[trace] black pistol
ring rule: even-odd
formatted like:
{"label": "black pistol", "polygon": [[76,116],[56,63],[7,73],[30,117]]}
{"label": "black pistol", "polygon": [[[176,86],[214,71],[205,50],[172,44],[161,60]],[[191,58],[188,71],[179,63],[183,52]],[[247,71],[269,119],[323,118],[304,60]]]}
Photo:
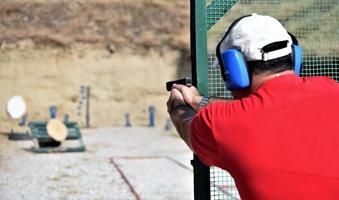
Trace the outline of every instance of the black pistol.
{"label": "black pistol", "polygon": [[190,77],[186,77],[183,79],[181,79],[173,81],[166,82],[166,89],[167,91],[171,91],[171,90],[173,86],[173,84],[178,84],[185,85],[189,87],[193,86],[192,85],[192,81]]}

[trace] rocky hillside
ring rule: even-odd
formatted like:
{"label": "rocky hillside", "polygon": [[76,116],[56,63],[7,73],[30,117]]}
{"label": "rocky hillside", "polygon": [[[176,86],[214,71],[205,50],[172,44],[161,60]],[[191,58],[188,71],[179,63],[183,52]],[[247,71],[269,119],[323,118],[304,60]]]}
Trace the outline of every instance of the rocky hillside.
{"label": "rocky hillside", "polygon": [[175,0],[170,1],[164,0],[125,0],[121,1],[115,0],[105,0],[83,1],[79,0],[57,1],[40,1],[36,0],[26,1],[0,1],[0,42],[4,48],[7,44],[12,44],[25,39],[31,39],[36,45],[43,46],[70,47],[76,43],[101,44],[105,45],[110,44],[118,48],[125,47],[141,50],[153,48],[161,48],[166,45],[171,48],[180,50],[188,48],[189,26],[189,1]]}

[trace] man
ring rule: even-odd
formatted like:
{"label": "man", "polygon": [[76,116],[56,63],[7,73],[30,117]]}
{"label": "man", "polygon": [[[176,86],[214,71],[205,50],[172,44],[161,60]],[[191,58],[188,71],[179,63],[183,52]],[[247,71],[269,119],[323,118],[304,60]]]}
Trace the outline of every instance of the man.
{"label": "man", "polygon": [[[181,137],[199,158],[208,166],[216,166],[228,171],[234,178],[239,192],[242,199],[339,199],[339,87],[335,81],[326,77],[312,77],[302,78],[295,75],[296,59],[292,47],[295,39],[282,26],[278,21],[271,17],[258,15],[250,15],[237,20],[230,28],[218,46],[217,51],[226,51],[230,49],[237,49],[244,58],[250,81],[249,85],[244,87],[234,87],[228,86],[236,100],[221,100],[200,96],[196,88],[182,85],[174,85],[167,103],[168,111],[175,126]],[[219,55],[219,63],[223,68],[228,61]],[[224,73],[224,78],[227,84],[229,74]]]}

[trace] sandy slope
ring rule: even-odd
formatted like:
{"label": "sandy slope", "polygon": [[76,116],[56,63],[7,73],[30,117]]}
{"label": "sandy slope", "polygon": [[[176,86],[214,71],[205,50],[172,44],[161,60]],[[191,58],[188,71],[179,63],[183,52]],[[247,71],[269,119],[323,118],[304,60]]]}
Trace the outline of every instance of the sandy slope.
{"label": "sandy slope", "polygon": [[0,125],[1,130],[8,130],[10,124],[4,108],[7,100],[14,94],[23,95],[28,104],[29,120],[43,120],[48,118],[48,107],[55,104],[60,110],[59,117],[66,113],[70,115],[72,119],[84,123],[84,115],[77,117],[77,108],[80,98],[80,85],[89,85],[91,89],[91,121],[93,126],[124,126],[125,122],[124,116],[126,112],[130,112],[132,125],[148,125],[148,107],[153,104],[156,108],[156,124],[164,127],[167,116],[166,109],[167,92],[165,90],[165,82],[176,77],[177,71],[176,67],[180,54],[176,51],[168,51],[162,55],[158,52],[150,52],[146,55],[137,55],[130,51],[117,52],[111,55],[106,49],[87,49],[80,47],[76,50],[70,50],[66,51],[49,49],[37,50],[20,50],[10,51],[0,56],[1,60],[0,67],[0,86],[1,90],[0,101]]}

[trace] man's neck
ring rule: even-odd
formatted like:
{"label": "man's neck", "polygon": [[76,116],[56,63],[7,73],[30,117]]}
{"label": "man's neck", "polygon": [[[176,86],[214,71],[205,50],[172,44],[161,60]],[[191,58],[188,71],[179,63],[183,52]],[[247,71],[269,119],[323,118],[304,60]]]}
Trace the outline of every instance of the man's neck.
{"label": "man's neck", "polygon": [[269,80],[277,77],[290,74],[294,74],[294,71],[292,70],[289,70],[278,73],[272,74],[266,74],[254,75],[252,78],[251,89],[250,87],[251,93],[252,93],[256,91],[260,86],[260,85]]}

